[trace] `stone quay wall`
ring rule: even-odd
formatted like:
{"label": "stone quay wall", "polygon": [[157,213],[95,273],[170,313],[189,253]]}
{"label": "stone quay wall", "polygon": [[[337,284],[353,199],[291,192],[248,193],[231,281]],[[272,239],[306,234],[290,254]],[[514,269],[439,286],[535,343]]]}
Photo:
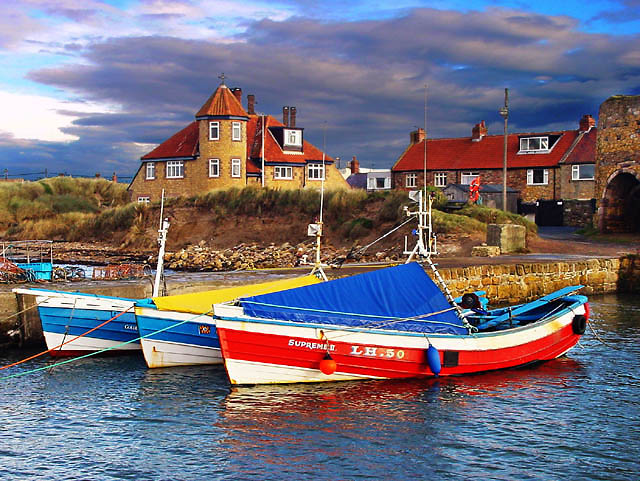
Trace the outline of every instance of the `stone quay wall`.
{"label": "stone quay wall", "polygon": [[[461,268],[443,268],[438,270],[455,298],[468,292],[485,291],[491,305],[500,305],[527,302],[565,287],[575,285],[585,285],[579,292],[585,295],[618,292],[622,262],[627,262],[617,258],[600,258],[587,260],[544,263],[500,264],[473,266]],[[640,276],[640,260],[635,259],[635,290],[637,293]]]}

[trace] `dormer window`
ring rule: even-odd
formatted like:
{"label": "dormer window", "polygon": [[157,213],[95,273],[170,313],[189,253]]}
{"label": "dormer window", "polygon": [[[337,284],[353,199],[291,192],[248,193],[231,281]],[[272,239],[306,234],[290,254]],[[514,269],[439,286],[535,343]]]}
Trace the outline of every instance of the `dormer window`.
{"label": "dormer window", "polygon": [[220,130],[219,122],[215,122],[211,121],[213,122],[209,122],[209,140],[219,140],[219,128]]}
{"label": "dormer window", "polygon": [[298,147],[298,148],[302,146],[302,130],[284,129],[284,147]]}
{"label": "dormer window", "polygon": [[519,153],[545,153],[549,151],[549,137],[546,136],[542,137],[534,137],[520,138],[520,148]]}

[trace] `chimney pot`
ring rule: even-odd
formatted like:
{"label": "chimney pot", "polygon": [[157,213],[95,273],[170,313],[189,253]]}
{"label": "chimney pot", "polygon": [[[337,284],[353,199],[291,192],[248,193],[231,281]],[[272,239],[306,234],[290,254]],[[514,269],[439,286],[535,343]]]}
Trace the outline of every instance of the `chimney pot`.
{"label": "chimney pot", "polygon": [[351,162],[350,161],[350,166],[351,174],[358,174],[359,172],[359,162],[356,157],[357,156],[353,156]]}
{"label": "chimney pot", "polygon": [[596,123],[595,119],[590,115],[586,114],[580,119],[579,128],[579,130],[582,131],[587,132],[593,127],[595,127]]}
{"label": "chimney pot", "polygon": [[248,114],[251,115],[255,115],[255,95],[253,94],[248,94],[247,97],[247,106]]}
{"label": "chimney pot", "polygon": [[419,129],[410,133],[410,141],[411,145],[413,145],[421,142],[426,138],[426,134],[424,129],[420,128],[417,128]]}
{"label": "chimney pot", "polygon": [[242,89],[237,87],[233,88],[231,90],[238,102],[241,103],[242,99]]}
{"label": "chimney pot", "polygon": [[289,125],[289,107],[287,106],[283,106],[283,124],[288,127]]}
{"label": "chimney pot", "polygon": [[482,121],[474,126],[472,130],[472,141],[477,142],[481,141],[483,137],[487,135],[488,131],[488,130],[483,119]]}
{"label": "chimney pot", "polygon": [[297,107],[293,106],[291,107],[290,108],[290,119],[289,126],[293,128],[294,127],[296,127],[296,108]]}

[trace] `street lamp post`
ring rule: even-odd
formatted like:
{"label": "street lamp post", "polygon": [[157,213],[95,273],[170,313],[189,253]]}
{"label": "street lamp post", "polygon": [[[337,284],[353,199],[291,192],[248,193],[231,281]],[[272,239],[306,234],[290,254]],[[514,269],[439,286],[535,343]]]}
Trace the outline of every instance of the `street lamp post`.
{"label": "street lamp post", "polygon": [[504,136],[503,159],[503,207],[502,205],[504,211],[507,211],[507,161],[508,119],[509,114],[508,103],[508,88],[505,88],[504,106],[499,110],[499,114],[503,117],[504,121]]}

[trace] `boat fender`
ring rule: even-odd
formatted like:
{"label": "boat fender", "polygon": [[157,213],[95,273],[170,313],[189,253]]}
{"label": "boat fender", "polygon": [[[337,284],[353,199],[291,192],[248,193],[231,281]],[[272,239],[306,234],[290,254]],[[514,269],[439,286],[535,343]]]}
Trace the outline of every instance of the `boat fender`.
{"label": "boat fender", "polygon": [[465,293],[461,299],[460,306],[466,309],[473,309],[482,307],[478,296],[474,293]]}
{"label": "boat fender", "polygon": [[328,352],[321,361],[319,367],[321,372],[326,375],[330,375],[336,372],[337,367],[337,363],[336,363]]}
{"label": "boat fender", "polygon": [[572,325],[572,329],[575,335],[583,335],[586,329],[587,320],[586,316],[582,315],[577,315],[573,318]]}
{"label": "boat fender", "polygon": [[438,351],[433,345],[429,345],[429,347],[427,350],[427,361],[429,368],[435,376],[438,376],[441,370],[441,365],[440,356]]}

